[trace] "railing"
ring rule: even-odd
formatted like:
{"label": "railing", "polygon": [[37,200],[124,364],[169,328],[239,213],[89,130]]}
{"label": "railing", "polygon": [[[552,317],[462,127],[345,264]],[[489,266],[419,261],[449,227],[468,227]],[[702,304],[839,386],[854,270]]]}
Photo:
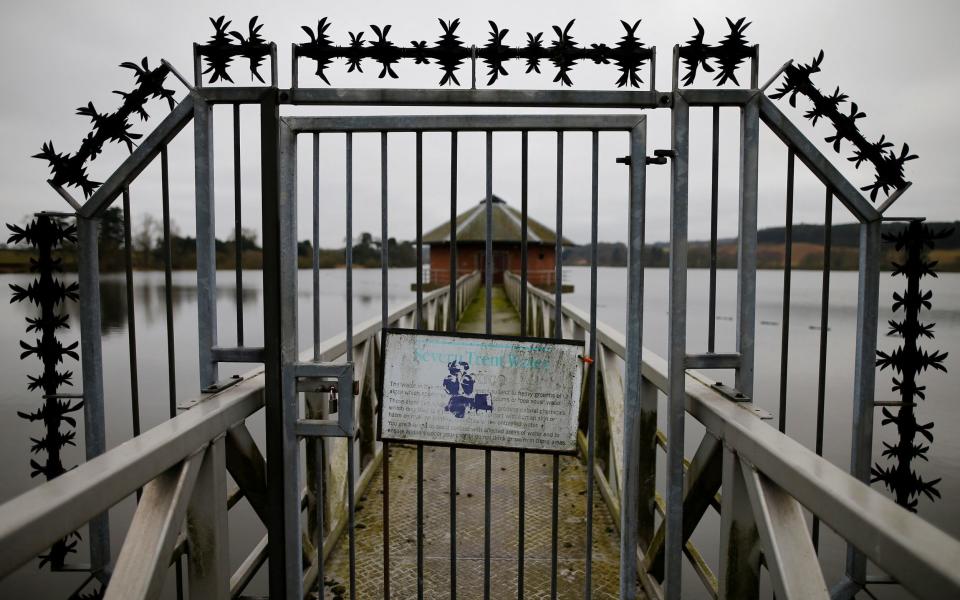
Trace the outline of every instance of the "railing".
{"label": "railing", "polygon": [[[91,521],[125,498],[142,489],[142,494],[103,597],[110,599],[155,597],[162,587],[169,565],[186,555],[190,598],[238,598],[267,558],[267,536],[256,545],[234,573],[230,573],[227,511],[245,497],[260,519],[266,520],[266,463],[245,422],[263,407],[264,374],[261,368],[245,374],[226,390],[201,396],[190,409],[60,476],[0,505],[0,579],[49,548],[57,540]],[[381,461],[373,420],[381,325],[379,317],[360,325],[353,334],[353,352],[358,389],[357,413],[358,435],[353,441],[361,456],[361,473],[353,484],[360,494]],[[323,557],[327,556],[345,527],[346,482],[342,476],[336,485],[324,485],[324,504],[332,515],[323,537]],[[441,329],[446,327],[450,288],[443,288],[423,295],[421,307],[422,329]],[[460,314],[479,289],[480,275],[475,272],[458,280],[456,306]],[[320,362],[341,360],[346,352],[346,339],[341,334],[320,344]],[[390,326],[413,327],[417,312],[416,301],[392,311],[387,318]],[[304,560],[313,566],[306,572],[306,590],[316,577],[317,549],[306,545]],[[238,488],[228,491],[226,476],[229,471]],[[301,355],[304,361],[314,360],[312,348]],[[306,505],[316,501],[304,489],[303,500]],[[322,394],[312,400],[326,400]]]}
{"label": "railing", "polygon": [[[687,412],[707,429],[693,459],[685,464],[683,537],[685,554],[711,597],[748,597],[759,585],[761,555],[777,598],[827,598],[830,594],[804,518],[805,508],[911,592],[926,599],[960,595],[960,576],[955,567],[955,557],[960,555],[960,543],[758,418],[749,403],[736,402],[713,385],[714,381],[694,371],[688,371],[685,383]],[[656,527],[655,512],[664,513],[664,501],[656,489],[656,445],[665,446],[666,438],[657,428],[657,396],[669,389],[666,360],[644,349],[643,353],[641,402],[639,515],[621,515],[623,444],[618,432],[622,432],[625,399],[622,378],[626,348],[625,336],[606,325],[597,323],[597,353],[593,363],[603,384],[598,387],[598,423],[607,426],[597,432],[598,452],[595,477],[617,525],[636,526],[640,545],[636,550],[641,582],[650,596],[660,598],[663,563],[663,526]],[[718,576],[689,539],[707,509],[720,511],[721,526]],[[528,335],[545,336],[554,330],[554,297],[545,291],[526,286]],[[561,308],[561,329],[565,338],[584,339],[589,329],[589,315],[567,304]],[[517,308],[521,306],[520,278],[509,272],[503,277],[508,297]]]}

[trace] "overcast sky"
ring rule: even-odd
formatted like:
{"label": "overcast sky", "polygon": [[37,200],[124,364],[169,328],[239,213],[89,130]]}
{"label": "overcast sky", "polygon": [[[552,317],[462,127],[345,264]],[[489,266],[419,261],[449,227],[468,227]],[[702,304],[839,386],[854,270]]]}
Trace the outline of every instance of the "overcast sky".
{"label": "overcast sky", "polygon": [[[413,39],[435,42],[441,32],[436,17],[462,19],[460,34],[467,44],[487,42],[489,18],[510,31],[506,43],[519,46],[529,30],[552,40],[551,26],[575,18],[574,38],[581,43],[615,43],[623,31],[618,21],[644,19],[637,32],[645,43],[657,46],[662,59],[694,33],[692,17],[699,17],[712,44],[727,32],[723,16],[749,19],[748,39],[760,44],[760,80],[764,81],[789,57],[805,63],[822,48],[827,56],[814,82],[826,93],[838,85],[868,116],[859,123],[869,141],[884,134],[899,147],[905,141],[921,159],[908,163],[907,178],[915,183],[891,213],[954,221],[960,178],[956,98],[960,97],[958,3],[950,1],[660,2],[403,2],[271,3],[168,0],[151,4],[115,1],[61,2],[37,1],[6,3],[0,22],[0,78],[3,82],[0,157],[0,190],[3,220],[18,222],[33,210],[65,210],[65,202],[44,182],[49,177],[46,163],[29,157],[48,139],[61,151],[74,152],[91,127],[73,111],[92,100],[100,112],[113,112],[120,101],[110,90],[129,90],[134,80],[118,63],[147,56],[155,66],[164,57],[186,74],[191,73],[191,43],[205,40],[213,31],[206,17],[226,14],[242,32],[249,17],[260,14],[265,36],[279,44],[280,86],[289,86],[290,43],[306,40],[301,28],[326,15],[334,21],[329,33],[339,45],[349,41],[347,31],[369,30],[370,24],[393,24],[390,39],[406,44]],[[580,244],[589,240],[589,135],[570,134],[566,145],[564,234]],[[600,239],[625,240],[626,170],[613,161],[626,151],[626,136],[614,134],[602,137]],[[413,134],[396,134],[390,139],[390,236],[413,238]],[[379,232],[379,135],[356,135],[354,231]],[[691,240],[708,236],[710,114],[708,108],[691,115]],[[343,135],[322,137],[323,246],[335,245],[343,239]],[[449,135],[434,134],[425,136],[425,230],[444,222],[449,212]],[[783,224],[785,153],[783,145],[767,131],[761,143],[760,225]],[[553,227],[555,188],[555,135],[531,136],[531,215]],[[172,212],[180,232],[193,235],[192,134],[188,127],[171,146]],[[736,235],[738,116],[731,108],[722,117],[721,236]],[[230,112],[227,107],[216,113],[217,231],[224,238],[232,226],[233,189]],[[398,65],[399,81],[377,80],[377,64],[367,61],[364,75],[348,74],[340,61],[327,74],[334,86],[438,87],[440,69],[405,61]],[[253,110],[243,118],[243,183],[245,224],[259,225],[258,135]],[[483,135],[463,135],[460,153],[460,207],[464,210],[484,196]],[[494,192],[519,205],[519,134],[495,136]],[[795,110],[782,100],[778,104],[859,187],[872,181],[872,168],[851,169],[848,144],[838,156],[823,140],[833,129],[823,122],[813,129],[801,116],[807,105],[803,99]],[[652,241],[667,239],[668,167],[651,166],[649,180],[647,238]],[[803,168],[798,169],[796,221],[822,222],[824,190]],[[159,211],[158,167],[154,164],[132,188],[135,222]],[[496,87],[557,89],[552,66],[544,63],[542,76],[524,76],[522,63],[512,61]],[[581,63],[571,72],[576,89],[612,89],[618,75],[615,67]],[[669,147],[669,110],[648,111],[649,149]],[[89,167],[93,178],[103,181],[125,156],[124,148],[113,145]],[[285,114],[420,113],[425,109],[395,108],[353,109],[312,107],[308,110],[285,110]],[[148,133],[168,109],[154,100],[148,107],[152,120],[134,125],[135,132]],[[303,174],[301,239],[309,236],[309,179]],[[309,61],[301,61],[301,86],[323,86]],[[657,89],[670,88],[669,62],[659,62]],[[239,85],[249,84],[247,67],[240,62],[230,71]],[[484,68],[478,65],[478,85],[485,83]],[[469,85],[469,67],[457,73]],[[701,74],[696,87],[713,85]],[[182,95],[185,89],[170,78],[169,83]],[[836,221],[850,221],[838,207]]]}

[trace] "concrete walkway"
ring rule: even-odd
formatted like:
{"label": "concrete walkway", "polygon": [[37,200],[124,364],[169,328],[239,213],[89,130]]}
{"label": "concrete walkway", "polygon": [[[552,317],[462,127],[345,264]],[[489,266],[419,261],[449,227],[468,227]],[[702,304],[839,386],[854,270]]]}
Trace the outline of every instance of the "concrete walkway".
{"label": "concrete walkway", "polygon": [[[405,600],[417,597],[416,497],[416,447],[394,444],[390,448],[390,551],[391,597]],[[457,469],[457,534],[456,598],[469,599],[483,598],[484,488],[484,450],[456,450]],[[449,477],[450,449],[424,446],[424,594],[425,598],[451,598]],[[491,599],[517,598],[518,453],[492,452]],[[550,598],[552,458],[548,455],[526,454],[525,515],[524,599]],[[558,544],[558,598],[583,598],[586,525],[586,469],[577,457],[561,457]],[[382,472],[378,470],[356,507],[357,599],[383,599]],[[598,489],[594,489],[593,598],[618,598],[619,537]],[[345,533],[327,561],[326,598],[349,598],[347,538]],[[493,288],[493,333],[519,335],[519,317],[500,286]],[[458,325],[460,331],[485,332],[485,298],[482,290],[464,312]]]}

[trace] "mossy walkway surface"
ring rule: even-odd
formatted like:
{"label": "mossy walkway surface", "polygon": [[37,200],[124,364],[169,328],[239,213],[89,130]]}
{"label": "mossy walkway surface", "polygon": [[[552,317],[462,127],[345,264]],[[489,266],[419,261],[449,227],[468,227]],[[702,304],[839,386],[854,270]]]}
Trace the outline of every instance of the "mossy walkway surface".
{"label": "mossy walkway surface", "polygon": [[[456,451],[456,598],[483,598],[484,530],[484,450],[460,449]],[[390,560],[391,598],[417,598],[416,491],[417,455],[416,446],[392,444],[389,451],[390,470]],[[492,451],[491,504],[491,599],[517,598],[518,573],[519,453]],[[424,506],[424,598],[451,598],[450,523],[450,449],[424,446]],[[528,453],[525,458],[525,498],[524,599],[550,598],[552,456]],[[577,457],[562,456],[560,460],[558,538],[558,598],[583,598],[586,538],[586,468]],[[383,535],[382,470],[378,470],[356,507],[356,555],[357,599],[383,599]],[[598,489],[594,489],[593,598],[618,598],[619,537]],[[347,538],[344,534],[327,563],[326,598],[349,598]],[[500,286],[493,288],[493,333],[519,335],[519,317]],[[485,300],[482,288],[460,318],[459,331],[485,332]]]}

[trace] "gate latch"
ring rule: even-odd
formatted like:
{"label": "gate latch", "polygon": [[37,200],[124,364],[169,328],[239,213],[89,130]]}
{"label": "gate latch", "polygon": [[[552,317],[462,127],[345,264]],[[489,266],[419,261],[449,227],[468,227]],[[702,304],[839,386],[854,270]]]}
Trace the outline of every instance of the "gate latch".
{"label": "gate latch", "polygon": [[646,164],[655,164],[662,165],[667,163],[667,158],[676,158],[676,151],[671,149],[658,149],[654,151],[654,157],[646,157]]}

